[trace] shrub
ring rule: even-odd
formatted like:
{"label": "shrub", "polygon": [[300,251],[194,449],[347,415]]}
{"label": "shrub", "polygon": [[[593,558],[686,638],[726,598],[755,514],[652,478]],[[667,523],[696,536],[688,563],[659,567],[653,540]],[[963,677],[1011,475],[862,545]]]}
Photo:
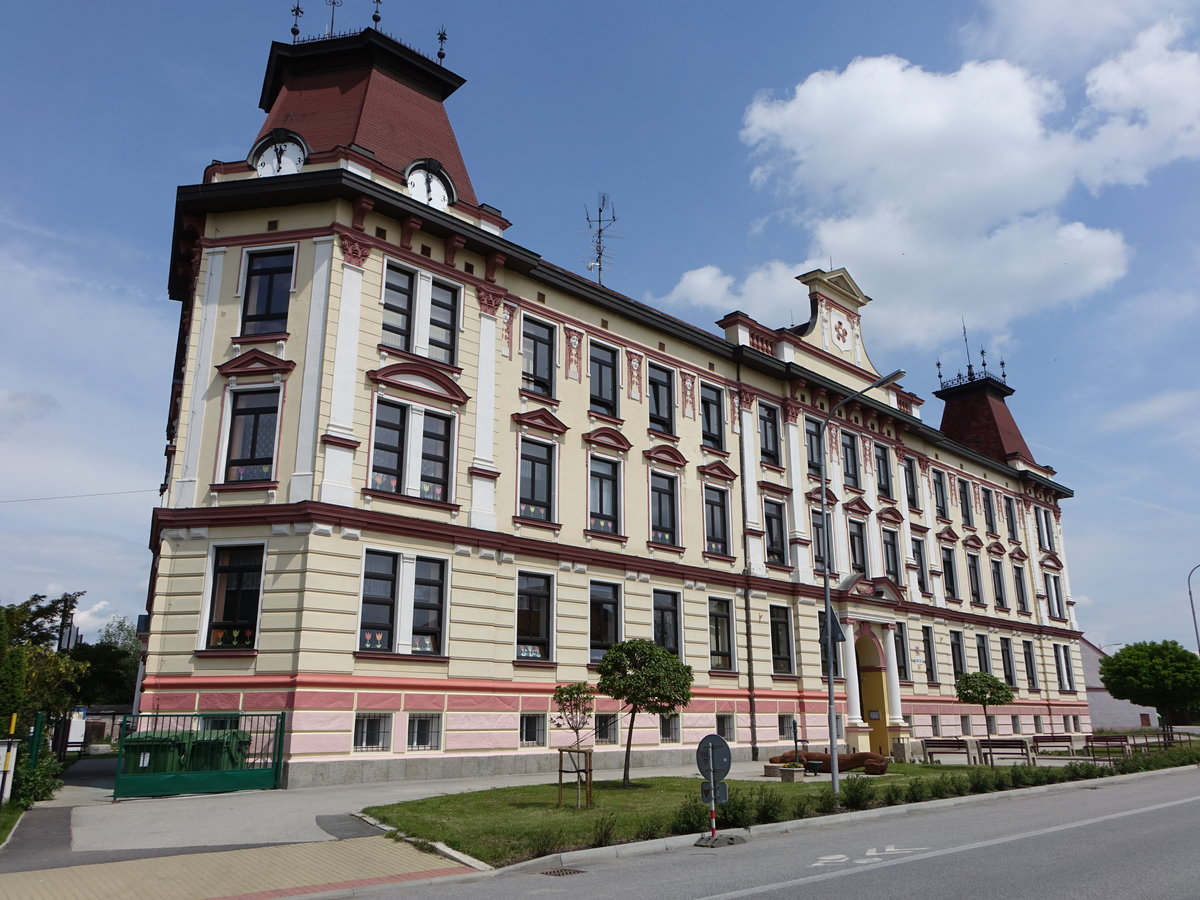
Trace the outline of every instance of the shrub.
{"label": "shrub", "polygon": [[1013,775],[1010,768],[997,768],[992,774],[995,791],[1003,791],[1012,788],[1014,784]]}
{"label": "shrub", "polygon": [[970,793],[987,793],[996,790],[995,781],[990,768],[976,768],[971,770],[967,777],[969,786]]}
{"label": "shrub", "polygon": [[60,777],[62,770],[61,765],[50,750],[47,742],[40,754],[37,765],[32,767],[29,763],[29,754],[22,751],[14,776],[12,802],[23,808],[28,809],[36,802],[52,799],[55,793],[63,784]]}
{"label": "shrub", "polygon": [[930,799],[931,795],[929,780],[924,778],[914,778],[906,784],[906,800],[910,803],[922,802]]}
{"label": "shrub", "polygon": [[812,795],[806,791],[797,794],[793,802],[792,815],[797,819],[803,819],[813,814],[815,805]]}
{"label": "shrub", "polygon": [[638,818],[635,824],[634,833],[637,840],[655,840],[666,836],[668,832],[667,824],[663,818],[650,812]]}
{"label": "shrub", "polygon": [[782,821],[786,818],[786,800],[780,791],[762,783],[756,787],[754,793],[755,817],[757,824],[764,824]]}
{"label": "shrub", "polygon": [[1110,770],[1091,761],[1079,761],[1069,763],[1065,768],[1068,777],[1073,780],[1100,778],[1110,774]]}
{"label": "shrub", "polygon": [[1019,766],[1013,766],[1010,771],[1013,787],[1020,787],[1031,786],[1039,783],[1039,767],[1028,765],[1021,765]]}
{"label": "shrub", "polygon": [[748,792],[738,790],[731,788],[728,801],[717,806],[717,819],[720,826],[728,828],[747,828],[755,823],[756,810],[755,805]]}
{"label": "shrub", "polygon": [[843,781],[841,787],[841,804],[847,808],[859,810],[868,808],[874,804],[876,797],[876,787],[875,782],[863,776],[852,775]]}
{"label": "shrub", "polygon": [[882,792],[881,799],[884,804],[890,806],[899,805],[906,802],[907,794],[906,786],[902,783],[897,781],[889,781],[884,783],[884,788]]}
{"label": "shrub", "polygon": [[616,817],[611,811],[604,811],[593,821],[592,826],[591,847],[604,847],[612,844],[616,829],[617,821]]}
{"label": "shrub", "polygon": [[831,786],[827,785],[818,793],[815,804],[817,812],[821,814],[829,814],[836,813],[839,808],[838,797],[834,794]]}
{"label": "shrub", "polygon": [[935,799],[942,799],[951,796],[953,792],[949,774],[942,773],[932,779],[929,784],[929,792],[931,797]]}
{"label": "shrub", "polygon": [[532,858],[547,856],[564,848],[565,840],[562,828],[558,825],[545,825],[531,833],[529,847]]}
{"label": "shrub", "polygon": [[966,775],[960,774],[954,774],[949,776],[950,790],[952,796],[963,796],[971,792],[970,780]]}
{"label": "shrub", "polygon": [[674,816],[672,824],[672,834],[688,834],[708,831],[710,827],[710,808],[694,796],[688,796],[676,810]]}

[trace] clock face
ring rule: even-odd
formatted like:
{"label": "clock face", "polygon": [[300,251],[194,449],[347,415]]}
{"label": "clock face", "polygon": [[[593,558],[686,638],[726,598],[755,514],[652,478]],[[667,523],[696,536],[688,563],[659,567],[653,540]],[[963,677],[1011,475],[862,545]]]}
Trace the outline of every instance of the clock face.
{"label": "clock face", "polygon": [[411,195],[417,200],[439,210],[445,210],[449,204],[449,192],[443,179],[426,168],[413,169],[409,175],[407,185]]}
{"label": "clock face", "polygon": [[305,161],[305,151],[301,145],[293,141],[283,140],[267,144],[259,153],[255,165],[259,177],[293,174],[299,172]]}

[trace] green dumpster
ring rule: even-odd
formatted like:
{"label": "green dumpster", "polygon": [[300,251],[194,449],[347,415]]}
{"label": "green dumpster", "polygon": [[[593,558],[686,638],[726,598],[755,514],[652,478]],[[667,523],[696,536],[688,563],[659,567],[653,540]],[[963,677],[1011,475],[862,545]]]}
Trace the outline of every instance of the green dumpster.
{"label": "green dumpster", "polygon": [[135,732],[126,736],[123,742],[122,774],[145,774],[183,771],[187,747],[192,732],[166,731]]}
{"label": "green dumpster", "polygon": [[246,731],[221,729],[196,732],[192,740],[188,761],[190,771],[211,771],[234,770],[243,768],[246,754],[250,741],[250,734]]}

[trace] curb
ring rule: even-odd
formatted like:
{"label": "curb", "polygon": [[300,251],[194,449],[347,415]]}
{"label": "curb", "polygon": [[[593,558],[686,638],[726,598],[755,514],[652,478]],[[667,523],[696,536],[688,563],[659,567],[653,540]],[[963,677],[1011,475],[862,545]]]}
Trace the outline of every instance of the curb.
{"label": "curb", "polygon": [[[451,860],[483,872],[494,871],[493,867],[468,855],[437,841],[428,841],[421,839],[412,839],[399,832],[395,832],[397,839],[415,844],[416,840],[422,844],[433,848],[441,855]],[[388,834],[393,833],[394,829],[389,826],[362,812],[351,813],[358,818]]]}

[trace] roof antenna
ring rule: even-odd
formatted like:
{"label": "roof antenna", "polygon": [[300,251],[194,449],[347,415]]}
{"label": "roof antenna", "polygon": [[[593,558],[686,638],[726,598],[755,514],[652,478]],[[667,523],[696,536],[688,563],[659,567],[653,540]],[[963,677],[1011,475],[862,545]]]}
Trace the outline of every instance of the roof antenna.
{"label": "roof antenna", "polygon": [[437,35],[437,39],[439,44],[439,49],[437,53],[437,58],[440,65],[444,65],[444,61],[446,54],[444,49],[448,36],[445,27],[443,23]]}
{"label": "roof antenna", "polygon": [[592,245],[594,257],[586,263],[587,270],[596,272],[598,284],[603,285],[602,275],[605,263],[609,258],[605,243],[606,236],[612,238],[620,238],[617,234],[607,235],[607,231],[617,220],[615,213],[615,206],[611,205],[609,195],[602,192],[598,195],[597,211],[594,218],[585,208],[585,215],[589,228],[589,232],[593,232]]}
{"label": "roof antenna", "polygon": [[340,7],[343,4],[344,0],[325,0],[325,2],[331,9],[331,13],[328,34],[329,37],[333,37],[334,32],[336,8]]}
{"label": "roof antenna", "polygon": [[967,331],[965,325],[965,317],[962,322],[963,335],[967,361],[967,376],[968,380],[974,380],[975,375],[969,352],[969,346],[967,336]]}
{"label": "roof antenna", "polygon": [[372,16],[373,25],[377,28],[381,20],[380,7],[382,0],[373,0],[375,8],[375,10]]}
{"label": "roof antenna", "polygon": [[300,31],[298,25],[299,18],[305,13],[298,2],[291,10],[294,20],[291,30],[293,40],[293,44],[297,42]]}

